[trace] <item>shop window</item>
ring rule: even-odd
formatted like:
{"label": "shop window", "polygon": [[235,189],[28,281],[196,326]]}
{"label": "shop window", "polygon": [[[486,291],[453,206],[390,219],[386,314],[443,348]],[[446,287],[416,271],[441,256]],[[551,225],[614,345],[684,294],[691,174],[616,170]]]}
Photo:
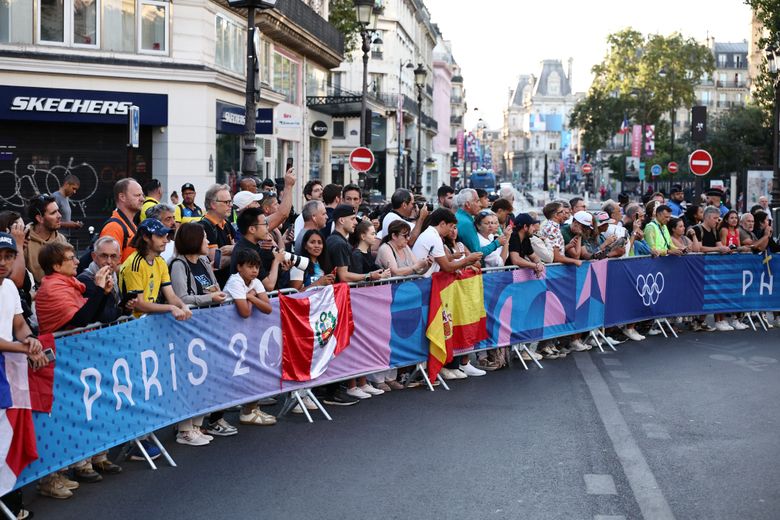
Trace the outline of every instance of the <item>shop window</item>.
{"label": "shop window", "polygon": [[325,70],[317,68],[308,63],[306,66],[306,96],[325,96],[326,94],[328,74]]}
{"label": "shop window", "polygon": [[33,39],[33,4],[32,0],[0,0],[0,43],[32,43]]}
{"label": "shop window", "polygon": [[139,51],[143,53],[153,53],[160,54],[167,53],[168,47],[168,25],[169,5],[167,1],[149,0],[140,0],[139,21],[140,47]]}
{"label": "shop window", "polygon": [[273,80],[273,89],[285,95],[285,100],[292,104],[298,104],[298,90],[299,64],[278,53],[274,53]]}
{"label": "shop window", "polygon": [[241,135],[223,134],[218,134],[216,145],[216,182],[223,184],[234,184],[241,167]]}
{"label": "shop window", "polygon": [[239,75],[243,75],[245,70],[246,50],[246,38],[244,29],[238,24],[219,14],[216,15],[216,44],[215,61],[217,66],[227,69]]}
{"label": "shop window", "polygon": [[136,0],[100,0],[103,6],[102,31],[102,48],[110,51],[129,52],[127,53],[135,52],[135,26]]}
{"label": "shop window", "polygon": [[333,139],[345,139],[345,121],[333,121]]}

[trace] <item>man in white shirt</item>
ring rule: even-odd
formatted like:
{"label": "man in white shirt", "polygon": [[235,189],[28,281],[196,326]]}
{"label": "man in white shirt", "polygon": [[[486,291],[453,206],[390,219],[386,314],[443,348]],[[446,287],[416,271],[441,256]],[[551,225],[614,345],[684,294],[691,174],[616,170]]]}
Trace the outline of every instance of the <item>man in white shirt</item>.
{"label": "man in white shirt", "polygon": [[422,276],[429,277],[437,271],[453,272],[459,269],[475,264],[479,264],[482,253],[472,253],[457,260],[450,260],[446,253],[442,239],[452,235],[457,225],[457,220],[455,216],[449,209],[439,208],[431,213],[429,227],[419,235],[413,247],[413,253],[419,260],[431,256],[434,260],[433,264]]}
{"label": "man in white shirt", "polygon": [[[310,201],[315,200],[322,201],[323,186],[321,181],[317,180],[311,180],[304,185],[303,192],[304,198],[307,202]],[[297,238],[302,232],[304,225],[304,219],[302,213],[299,214],[294,223],[294,238]]]}
{"label": "man in white shirt", "polygon": [[[414,198],[412,194],[409,190],[402,188],[398,188],[393,194],[391,198],[391,211],[386,214],[382,220],[382,227],[381,232],[377,234],[378,239],[384,237],[387,233],[388,227],[393,221],[400,220],[404,220],[409,221],[413,216],[415,212]],[[426,206],[424,204],[420,209],[409,238],[408,243],[411,248],[421,233],[422,225],[429,213]]]}

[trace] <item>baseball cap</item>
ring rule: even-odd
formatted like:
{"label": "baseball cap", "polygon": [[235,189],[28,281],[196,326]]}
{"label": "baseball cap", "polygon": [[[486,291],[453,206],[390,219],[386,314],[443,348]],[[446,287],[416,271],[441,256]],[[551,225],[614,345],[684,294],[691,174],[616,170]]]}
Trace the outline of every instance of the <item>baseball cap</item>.
{"label": "baseball cap", "polygon": [[254,193],[247,191],[240,191],[234,195],[233,199],[233,203],[236,207],[239,212],[250,204],[255,201],[260,201],[264,198],[262,193]]}
{"label": "baseball cap", "polygon": [[671,186],[670,193],[684,192],[682,191],[684,191],[681,185],[677,184]]}
{"label": "baseball cap", "polygon": [[186,184],[183,184],[180,191],[182,192],[187,191],[195,191],[195,188],[193,184],[189,183],[184,183]]}
{"label": "baseball cap", "polygon": [[173,229],[167,227],[159,220],[155,218],[147,218],[137,228],[139,232],[143,232],[150,235],[164,236],[169,234]]}
{"label": "baseball cap", "polygon": [[0,232],[0,250],[3,249],[11,250],[17,253],[17,248],[15,240],[10,234]]}
{"label": "baseball cap", "polygon": [[592,229],[593,227],[593,215],[586,211],[579,211],[573,215],[573,219],[579,223],[583,225]]}
{"label": "baseball cap", "polygon": [[706,196],[710,196],[723,197],[723,193],[721,190],[717,189],[711,189],[706,192]]}
{"label": "baseball cap", "polygon": [[514,222],[515,227],[521,227],[525,225],[529,225],[528,226],[539,223],[540,221],[534,218],[528,213],[520,213],[515,217]]}
{"label": "baseball cap", "polygon": [[271,178],[267,178],[262,181],[261,186],[266,187],[270,187],[268,188],[274,189],[276,185],[274,181],[275,180],[269,179]]}
{"label": "baseball cap", "polygon": [[599,227],[603,225],[615,224],[614,219],[611,219],[609,215],[604,211],[597,211],[595,215]]}
{"label": "baseball cap", "polygon": [[332,218],[334,222],[340,218],[354,215],[356,214],[355,210],[353,206],[348,204],[339,204],[334,210]]}

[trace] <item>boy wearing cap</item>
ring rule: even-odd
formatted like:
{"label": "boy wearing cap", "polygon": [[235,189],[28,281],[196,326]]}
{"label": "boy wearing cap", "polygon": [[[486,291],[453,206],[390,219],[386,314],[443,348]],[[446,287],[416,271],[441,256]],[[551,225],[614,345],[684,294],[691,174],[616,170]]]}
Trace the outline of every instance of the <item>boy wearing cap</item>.
{"label": "boy wearing cap", "polygon": [[[187,320],[193,315],[189,309],[173,291],[167,265],[160,255],[164,250],[169,240],[168,236],[172,229],[163,225],[161,221],[150,218],[141,223],[133,240],[133,246],[136,250],[125,261],[122,265],[120,273],[120,285],[124,296],[134,290],[138,295],[134,309],[136,318],[145,313],[163,313],[170,312],[176,320]],[[161,292],[165,298],[167,304],[156,303]]]}
{"label": "boy wearing cap", "polygon": [[181,188],[182,203],[176,205],[176,209],[175,218],[176,222],[183,223],[187,222],[200,221],[203,216],[203,211],[195,202],[196,191],[192,183],[185,183]]}

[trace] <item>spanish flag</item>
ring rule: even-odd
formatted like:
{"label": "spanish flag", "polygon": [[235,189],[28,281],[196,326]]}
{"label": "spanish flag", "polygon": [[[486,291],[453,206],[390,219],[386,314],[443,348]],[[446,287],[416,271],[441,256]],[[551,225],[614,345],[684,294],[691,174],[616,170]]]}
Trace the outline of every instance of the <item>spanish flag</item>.
{"label": "spanish flag", "polygon": [[436,379],[441,368],[453,360],[453,350],[472,347],[481,341],[487,339],[486,312],[484,304],[483,283],[482,274],[468,270],[461,273],[435,272],[432,277],[431,297],[426,335],[430,342],[428,364],[429,375],[432,381]]}

